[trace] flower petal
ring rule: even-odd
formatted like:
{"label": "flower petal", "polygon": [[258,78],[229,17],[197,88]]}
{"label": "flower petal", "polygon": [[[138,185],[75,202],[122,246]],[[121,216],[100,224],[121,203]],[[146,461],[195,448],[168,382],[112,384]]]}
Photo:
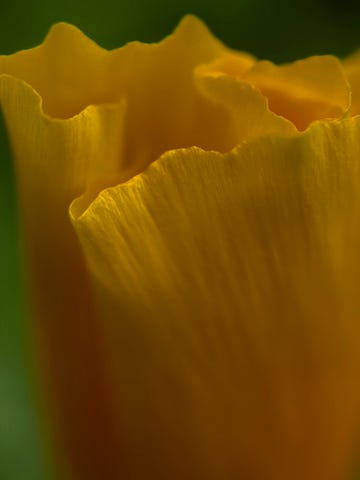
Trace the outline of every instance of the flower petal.
{"label": "flower petal", "polygon": [[107,389],[97,325],[97,316],[92,300],[92,294],[78,241],[68,218],[68,206],[74,197],[93,184],[103,189],[118,174],[118,155],[124,109],[124,104],[90,107],[70,120],[54,120],[42,114],[39,96],[26,83],[4,74],[0,78],[0,99],[8,127],[15,162],[25,253],[27,262],[32,316],[32,331],[35,338],[37,362],[42,375],[41,386],[46,389],[48,405],[47,416],[55,437],[66,451],[78,478],[96,479],[110,468],[113,474],[117,455],[111,418],[111,396]]}
{"label": "flower petal", "polygon": [[340,61],[334,56],[314,56],[306,59],[297,61],[290,64],[279,66],[267,61],[256,62],[252,69],[246,72],[242,78],[259,89],[268,99],[270,110],[292,121],[299,130],[304,130],[312,121],[333,118],[341,118],[350,108],[350,88]]}
{"label": "flower petal", "polygon": [[[107,52],[94,44],[75,28],[65,24],[55,26],[41,47],[0,59],[0,100],[9,132],[16,168],[32,307],[32,317],[39,367],[45,380],[53,433],[67,452],[76,479],[119,478],[118,434],[112,426],[112,402],[102,358],[103,350],[98,329],[99,321],[81,251],[68,216],[68,208],[72,200],[85,191],[95,196],[103,187],[118,183],[135,171],[140,171],[163,150],[171,146],[199,143],[229,149],[236,139],[220,138],[226,127],[226,118],[217,132],[218,125],[225,117],[203,99],[193,84],[193,69],[197,62],[207,62],[227,49],[214,39],[200,21],[190,17],[183,21],[175,33],[159,45],[145,45],[134,43],[113,52]],[[200,126],[209,113],[209,132]]]}
{"label": "flower petal", "polygon": [[[41,47],[0,59],[0,102],[5,114],[16,163],[40,367],[46,377],[53,427],[71,465],[64,478],[95,480],[100,478],[163,479],[215,479],[249,477],[288,479],[297,471],[301,479],[335,478],[345,462],[358,414],[359,337],[358,254],[358,195],[359,121],[312,126],[306,135],[299,135],[289,122],[273,113],[286,114],[275,95],[292,80],[293,71],[268,68],[272,81],[262,83],[262,63],[250,69],[254,59],[242,57],[241,63],[193,17],[187,17],[172,36],[157,45],[132,44],[109,53],[102,49],[66,23],[55,26]],[[317,118],[346,114],[347,85],[335,60],[318,61],[312,71],[326,70],[324,99],[317,82],[304,67],[289,94],[293,107],[305,100],[304,115],[290,118],[299,129]],[[91,201],[103,187],[119,183],[145,168],[168,149],[196,146],[225,153],[239,142],[272,133],[273,137],[252,142],[227,155],[195,149],[170,151],[147,172],[127,183],[105,191],[89,206]],[[97,290],[99,305],[95,301],[80,245],[69,221],[67,209],[72,199],[85,191],[90,194],[73,203],[71,214]],[[200,63],[224,72],[220,74],[194,72]],[[266,107],[266,94],[273,112]]]}
{"label": "flower petal", "polygon": [[360,119],[339,122],[314,124],[305,134],[292,138],[264,138],[250,142],[225,155],[194,148],[169,152],[143,173],[124,184],[103,191],[82,215],[72,211],[72,221],[80,238],[97,292],[102,315],[108,365],[115,386],[118,417],[116,425],[123,435],[124,479],[236,479],[240,478],[332,480],[344,478],[359,422],[360,394],[360,300],[358,288],[360,277],[359,239],[360,145]]}
{"label": "flower petal", "polygon": [[0,74],[7,74],[24,81],[33,87],[42,98],[44,111],[51,116],[62,118],[70,117],[78,113],[90,104],[105,103],[115,100],[109,95],[108,88],[109,53],[97,45],[74,26],[64,23],[59,23],[52,27],[43,44],[38,47],[16,53],[12,55],[0,57]]}
{"label": "flower petal", "polygon": [[232,76],[236,78],[239,78],[244,75],[247,71],[251,69],[256,61],[254,57],[247,53],[234,51],[235,52],[227,52],[218,58],[211,62],[207,64],[201,65],[201,74],[205,74],[215,76],[220,76],[225,75]]}
{"label": "flower petal", "polygon": [[360,51],[358,51],[343,60],[343,64],[351,89],[352,94],[351,99],[351,109],[350,111],[351,115],[358,115],[360,112]]}
{"label": "flower petal", "polygon": [[270,135],[283,135],[290,136],[295,135],[297,131],[293,124],[287,119],[277,115],[269,109],[267,100],[261,93],[261,92],[248,83],[231,76],[209,73],[208,69],[208,65],[200,66],[196,71],[197,84],[200,92],[212,102],[226,109],[232,121],[227,126],[227,131],[232,133],[229,136],[237,139],[237,144],[242,142],[251,140],[258,137]]}
{"label": "flower petal", "polygon": [[205,149],[228,151],[236,145],[238,139],[230,137],[228,133],[231,120],[222,109],[203,99],[194,86],[193,71],[198,64],[209,62],[230,51],[213,37],[202,22],[195,17],[186,16],[171,36],[158,44],[149,45],[133,42],[119,49],[108,52],[99,47],[74,27],[66,24],[57,24],[53,28],[42,46],[7,57],[0,57],[0,72],[23,80],[32,86],[42,97],[44,111],[50,116],[64,118],[72,117],[91,104],[116,103],[125,97],[127,106],[126,132],[123,150],[130,171],[129,176],[142,170],[152,161],[171,148],[197,145]]}

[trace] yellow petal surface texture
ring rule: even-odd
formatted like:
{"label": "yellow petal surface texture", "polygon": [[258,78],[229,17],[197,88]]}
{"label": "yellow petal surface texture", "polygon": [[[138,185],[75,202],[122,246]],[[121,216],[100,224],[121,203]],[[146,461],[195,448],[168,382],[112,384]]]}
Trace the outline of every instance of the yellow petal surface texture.
{"label": "yellow petal surface texture", "polygon": [[344,59],[343,64],[349,83],[351,87],[352,96],[351,100],[351,114],[356,115],[360,114],[360,51],[356,51],[356,52]]}
{"label": "yellow petal surface texture", "polygon": [[251,69],[244,74],[244,79],[259,88],[268,100],[270,109],[276,113],[292,121],[300,130],[304,130],[312,121],[331,118],[340,118],[346,113],[350,106],[350,88],[345,73],[339,60],[331,56],[315,56],[306,59],[297,61],[287,65],[278,66],[266,61],[257,62]]}
{"label": "yellow petal surface texture", "polygon": [[296,127],[290,121],[283,117],[276,114],[269,109],[266,98],[252,85],[227,75],[217,75],[209,74],[200,67],[196,72],[195,77],[200,91],[211,101],[226,108],[232,120],[231,127],[234,131],[234,134],[239,142],[248,141],[258,137],[269,135],[278,135],[291,136],[297,133]]}
{"label": "yellow petal surface texture", "polygon": [[55,25],[43,45],[35,49],[0,59],[0,71],[24,80],[32,86],[42,97],[44,111],[50,116],[64,118],[73,116],[90,104],[115,103],[126,96],[126,139],[122,144],[123,159],[130,172],[139,171],[165,151],[171,148],[197,145],[203,148],[227,151],[237,144],[238,140],[231,125],[231,117],[225,109],[206,101],[194,86],[193,71],[195,66],[210,61],[229,50],[212,36],[201,22],[193,17],[185,17],[174,34],[157,45],[145,45],[138,42],[131,43],[122,48],[108,52],[95,45],[75,28],[65,24]]}
{"label": "yellow petal surface texture", "polygon": [[[102,367],[102,349],[98,344],[97,322],[88,280],[78,242],[69,221],[67,210],[71,200],[90,184],[103,182],[103,175],[114,173],[116,165],[116,154],[121,137],[122,105],[89,107],[76,117],[69,120],[52,120],[42,114],[39,97],[29,86],[14,78],[2,76],[0,80],[0,92],[3,110],[7,121],[16,167],[24,244],[27,263],[32,315],[32,329],[37,359],[51,405],[51,415],[55,436],[62,439],[66,445],[67,454],[89,478],[94,478],[92,471],[105,471],[112,453],[111,424],[105,372]],[[110,443],[104,451],[93,437],[95,432],[99,439],[106,438]],[[101,168],[103,156],[108,160],[106,166]]]}
{"label": "yellow petal surface texture", "polygon": [[118,427],[122,434],[125,479],[182,479],[343,479],[358,426],[359,402],[360,333],[359,264],[359,189],[360,121],[315,124],[299,138],[263,138],[240,147],[226,155],[195,148],[168,152],[145,172],[126,183],[103,191],[81,216],[73,216],[74,225],[82,243],[102,311],[103,336],[107,339],[107,358],[114,384]]}
{"label": "yellow petal surface texture", "polygon": [[332,56],[313,57],[280,67],[228,48],[215,38],[200,20],[187,15],[171,35],[156,45],[134,42],[110,52],[98,46],[75,27],[62,23],[53,27],[41,46],[0,58],[0,105],[5,117],[14,158],[31,310],[30,326],[44,404],[43,415],[62,469],[60,480],[240,480],[306,479],[343,480],[352,458],[359,417],[360,318],[359,273],[359,190],[360,126],[358,114],[356,59],[341,62]]}
{"label": "yellow petal surface texture", "polygon": [[[213,59],[218,51],[224,52],[225,48],[211,36],[200,21],[190,17],[183,21],[173,36],[158,45],[132,44],[109,53],[97,46],[74,27],[64,24],[55,25],[41,47],[0,58],[0,100],[7,124],[15,162],[33,315],[36,352],[47,390],[52,428],[64,449],[77,479],[110,477],[118,473],[117,444],[112,425],[111,397],[102,363],[103,350],[98,333],[99,322],[80,248],[68,216],[68,208],[72,200],[84,191],[97,192],[107,185],[115,184],[128,174],[124,158],[132,160],[131,169],[137,171],[168,146],[146,141],[150,128],[158,128],[160,137],[177,146],[197,143],[196,136],[205,138],[198,142],[204,146],[213,140],[212,133],[195,127],[205,117],[216,131],[219,121],[218,108],[204,103],[191,83],[193,65]],[[213,146],[227,150],[237,142],[221,139]],[[167,104],[163,97],[171,100],[167,115],[161,115],[156,110],[160,104],[165,111]],[[182,131],[175,122],[179,117],[182,121]],[[136,148],[141,152],[141,161],[137,163],[135,157],[140,155]],[[139,130],[142,141],[137,140]],[[194,141],[187,138],[194,134]]]}

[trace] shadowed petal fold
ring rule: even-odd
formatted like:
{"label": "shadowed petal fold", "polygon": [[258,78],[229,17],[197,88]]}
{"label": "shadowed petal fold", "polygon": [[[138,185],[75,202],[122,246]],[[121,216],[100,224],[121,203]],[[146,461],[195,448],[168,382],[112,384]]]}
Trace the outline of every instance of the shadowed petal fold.
{"label": "shadowed petal fold", "polygon": [[314,121],[341,118],[349,111],[351,98],[350,91],[350,86],[341,63],[336,57],[329,56],[314,56],[288,64],[279,66],[267,61],[261,61],[254,64],[253,68],[244,73],[243,79],[257,87],[268,100],[270,109],[274,112],[292,121],[299,130],[304,130]]}

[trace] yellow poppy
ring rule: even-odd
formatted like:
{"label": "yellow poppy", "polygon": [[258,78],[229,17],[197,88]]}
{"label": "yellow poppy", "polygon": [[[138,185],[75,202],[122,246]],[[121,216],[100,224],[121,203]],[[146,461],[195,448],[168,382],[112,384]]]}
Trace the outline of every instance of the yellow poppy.
{"label": "yellow poppy", "polygon": [[32,314],[31,325],[45,406],[43,412],[61,468],[60,478],[76,480],[240,480],[342,480],[350,474],[356,452],[360,407],[360,220],[360,98],[360,57],[356,55],[342,62],[331,56],[314,57],[281,66],[229,49],[211,35],[198,18],[186,17],[171,36],[155,46],[135,42],[113,51],[103,50],[70,24],[56,24],[40,47],[0,58],[0,97],[15,161]]}

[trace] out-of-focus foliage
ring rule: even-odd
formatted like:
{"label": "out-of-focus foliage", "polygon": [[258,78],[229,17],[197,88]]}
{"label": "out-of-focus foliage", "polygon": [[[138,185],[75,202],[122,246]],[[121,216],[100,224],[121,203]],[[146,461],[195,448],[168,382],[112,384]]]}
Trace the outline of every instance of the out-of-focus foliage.
{"label": "out-of-focus foliage", "polygon": [[235,48],[248,50],[260,57],[271,59],[275,61],[286,61],[313,54],[331,53],[342,56],[359,46],[358,24],[360,17],[360,4],[354,0],[343,0],[339,2],[335,0],[239,0],[185,0],[170,3],[166,0],[104,0],[100,3],[93,0],[67,0],[46,3],[41,0],[11,2],[5,0],[0,3],[0,44],[2,53],[8,53],[40,43],[52,23],[59,21],[74,23],[88,35],[105,47],[112,48],[130,40],[157,41],[170,32],[184,14],[193,13],[202,18],[210,27],[216,36]]}
{"label": "out-of-focus foliage", "polygon": [[[164,0],[66,0],[52,2],[19,0],[2,0],[0,4],[0,53],[6,54],[41,43],[51,24],[61,20],[73,23],[104,47],[113,48],[131,40],[158,41],[171,31],[185,13],[194,13],[204,20],[215,34],[231,47],[248,51],[261,58],[267,58],[277,62],[282,62],[314,54],[332,53],[342,57],[360,46],[360,4],[352,0],[272,0],[183,0],[179,2]],[[44,456],[35,411],[35,396],[32,392],[29,371],[29,351],[27,347],[27,325],[21,283],[16,210],[13,175],[4,126],[1,122],[0,135],[0,479],[5,480],[46,480]]]}

